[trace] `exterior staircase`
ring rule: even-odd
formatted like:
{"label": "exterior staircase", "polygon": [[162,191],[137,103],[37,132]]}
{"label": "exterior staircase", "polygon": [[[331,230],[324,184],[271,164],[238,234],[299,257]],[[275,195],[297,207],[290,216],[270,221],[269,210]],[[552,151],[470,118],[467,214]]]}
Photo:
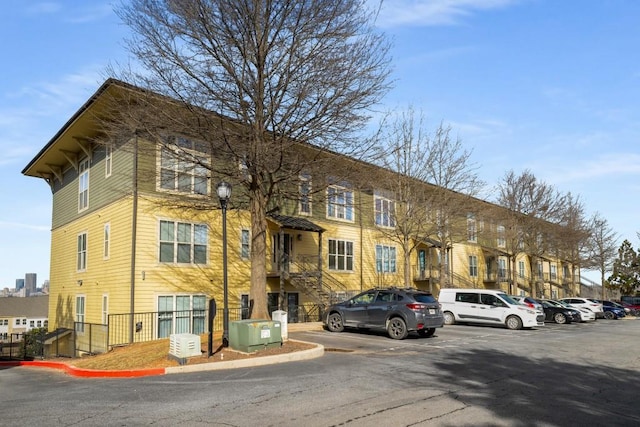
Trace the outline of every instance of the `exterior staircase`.
{"label": "exterior staircase", "polygon": [[349,295],[346,287],[339,281],[328,274],[317,270],[305,269],[302,265],[298,265],[295,272],[290,271],[285,273],[285,278],[291,285],[311,298],[316,303],[322,307],[327,307],[332,304],[346,299]]}

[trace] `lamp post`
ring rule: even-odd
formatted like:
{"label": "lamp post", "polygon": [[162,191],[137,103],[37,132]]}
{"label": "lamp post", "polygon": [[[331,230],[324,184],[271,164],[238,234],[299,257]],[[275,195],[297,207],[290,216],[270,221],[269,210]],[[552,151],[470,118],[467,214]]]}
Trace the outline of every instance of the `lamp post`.
{"label": "lamp post", "polygon": [[231,195],[232,185],[224,181],[222,181],[217,184],[217,195],[218,195],[222,211],[222,233],[223,255],[223,330],[222,343],[223,347],[229,347],[229,319],[228,296],[227,251],[227,241],[226,218],[227,204]]}

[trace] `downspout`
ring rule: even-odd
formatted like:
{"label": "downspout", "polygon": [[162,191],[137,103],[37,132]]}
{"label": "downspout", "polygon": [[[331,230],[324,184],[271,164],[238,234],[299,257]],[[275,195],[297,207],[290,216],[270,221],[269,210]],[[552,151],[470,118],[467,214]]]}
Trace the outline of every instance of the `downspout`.
{"label": "downspout", "polygon": [[136,251],[137,218],[138,206],[138,137],[136,133],[134,147],[133,174],[133,191],[132,196],[133,200],[132,207],[132,230],[131,245],[130,288],[130,309],[129,342],[130,344],[134,342],[134,327],[135,299]]}

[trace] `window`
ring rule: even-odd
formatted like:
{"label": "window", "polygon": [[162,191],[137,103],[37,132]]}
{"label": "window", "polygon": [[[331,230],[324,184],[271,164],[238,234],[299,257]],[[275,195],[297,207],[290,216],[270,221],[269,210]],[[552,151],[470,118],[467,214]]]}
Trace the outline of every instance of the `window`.
{"label": "window", "polygon": [[85,296],[81,295],[76,297],[76,314],[75,318],[76,324],[76,332],[84,332],[85,312]]}
{"label": "window", "polygon": [[159,258],[160,262],[169,263],[196,264],[207,264],[207,246],[208,230],[206,225],[185,223],[161,220],[159,233],[160,243],[159,245],[160,249]]}
{"label": "window", "polygon": [[347,271],[353,271],[354,254],[353,247],[353,242],[349,241],[333,239],[329,239],[328,244],[329,259],[328,264],[330,270]]}
{"label": "window", "polygon": [[506,246],[506,240],[505,233],[506,231],[504,226],[500,225],[501,226],[497,226],[497,246],[501,248],[507,247]]}
{"label": "window", "polygon": [[35,322],[34,320],[30,320],[29,324],[30,328],[34,328],[35,326]]}
{"label": "window", "polygon": [[107,178],[111,176],[112,172],[112,165],[113,145],[108,143],[105,147],[105,177]]}
{"label": "window", "polygon": [[525,262],[523,261],[519,261],[518,264],[518,269],[519,273],[518,273],[520,278],[524,278],[525,276]]}
{"label": "window", "polygon": [[478,263],[477,256],[473,255],[469,255],[469,273],[470,277],[477,277],[478,275]]}
{"label": "window", "polygon": [[382,245],[376,245],[376,271],[379,273],[396,273],[396,248],[392,246]]}
{"label": "window", "polygon": [[500,279],[504,279],[507,277],[506,260],[503,258],[498,258],[497,262],[498,264],[498,278]]}
{"label": "window", "polygon": [[27,320],[28,319],[24,318],[22,320],[22,325],[26,325],[27,324]]}
{"label": "window", "polygon": [[352,221],[354,220],[353,207],[353,192],[343,187],[331,186],[327,190],[328,197],[327,198],[327,217]]}
{"label": "window", "polygon": [[15,322],[15,326],[19,326],[20,324],[20,319],[16,319]]}
{"label": "window", "polygon": [[242,320],[247,319],[249,319],[250,315],[250,304],[249,295],[247,294],[242,294],[241,297],[241,318]]}
{"label": "window", "polygon": [[163,147],[160,154],[160,188],[166,190],[182,193],[204,195],[209,194],[209,187],[208,182],[209,172],[209,159],[203,152],[207,153],[205,148],[200,144],[185,138],[178,137],[173,139],[173,144],[168,147]]}
{"label": "window", "polygon": [[104,236],[103,253],[103,257],[104,259],[108,259],[110,255],[110,223],[106,223],[105,225],[104,223]]}
{"label": "window", "polygon": [[543,279],[543,266],[542,262],[538,262],[537,266],[538,270],[538,277],[539,279]]}
{"label": "window", "polygon": [[250,255],[250,231],[247,229],[242,229],[241,232],[241,258],[244,259],[249,259]]}
{"label": "window", "polygon": [[388,227],[395,227],[395,202],[391,200],[385,198],[379,197],[375,197],[374,201],[375,207],[375,223],[377,226]]}
{"label": "window", "polygon": [[477,241],[477,235],[476,220],[474,215],[470,213],[467,216],[467,225],[468,237],[468,241],[475,242]]}
{"label": "window", "polygon": [[298,210],[300,215],[311,215],[312,211],[311,204],[311,180],[309,176],[304,175],[300,177],[299,192],[299,197],[300,197]]}
{"label": "window", "polygon": [[37,327],[40,328],[42,327],[42,322],[43,321],[39,320],[37,322]]}
{"label": "window", "polygon": [[81,272],[86,270],[87,266],[87,233],[83,232],[77,236],[77,271]]}
{"label": "window", "polygon": [[158,297],[158,338],[165,338],[175,333],[184,333],[201,334],[206,331],[206,309],[207,301],[206,296],[202,295],[169,295]]}
{"label": "window", "polygon": [[102,299],[102,324],[107,326],[108,322],[108,296],[103,294]]}
{"label": "window", "polygon": [[79,178],[78,180],[79,184],[78,207],[79,212],[84,210],[88,208],[88,201],[89,179],[89,159],[83,159],[79,164]]}
{"label": "window", "polygon": [[551,264],[550,267],[550,279],[555,281],[557,278],[557,268],[556,264]]}

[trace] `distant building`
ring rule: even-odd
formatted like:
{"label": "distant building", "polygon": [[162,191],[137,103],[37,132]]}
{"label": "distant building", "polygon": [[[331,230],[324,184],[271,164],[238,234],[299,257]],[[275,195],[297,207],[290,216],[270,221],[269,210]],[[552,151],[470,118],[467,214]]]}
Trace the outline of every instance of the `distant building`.
{"label": "distant building", "polygon": [[0,339],[6,339],[9,334],[24,333],[36,328],[48,328],[48,296],[35,296],[27,298],[16,298],[10,297],[4,298],[0,298]]}
{"label": "distant building", "polygon": [[16,284],[15,291],[19,291],[25,287],[25,279],[21,278],[22,279],[16,279]]}
{"label": "distant building", "polygon": [[26,290],[26,296],[32,295],[36,293],[37,283],[37,274],[35,273],[26,273],[25,278],[24,286]]}

